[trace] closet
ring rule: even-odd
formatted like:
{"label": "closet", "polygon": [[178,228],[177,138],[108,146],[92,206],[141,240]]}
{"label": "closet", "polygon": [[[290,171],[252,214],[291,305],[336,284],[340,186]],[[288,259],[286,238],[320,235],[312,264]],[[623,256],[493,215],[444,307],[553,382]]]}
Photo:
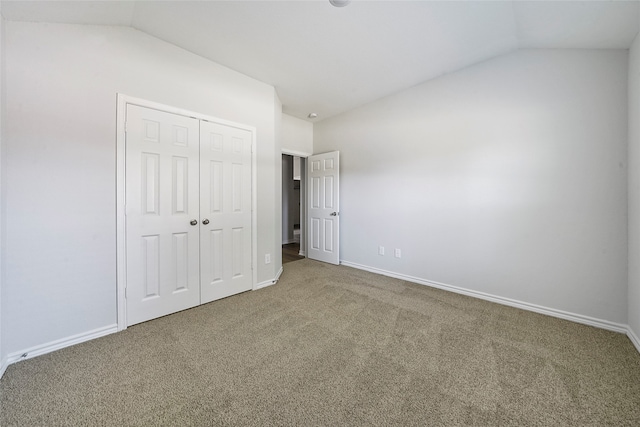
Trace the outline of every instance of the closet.
{"label": "closet", "polygon": [[125,147],[126,325],[132,325],[251,289],[253,285],[252,262],[252,156],[253,132],[250,128],[200,119],[132,104],[126,104]]}

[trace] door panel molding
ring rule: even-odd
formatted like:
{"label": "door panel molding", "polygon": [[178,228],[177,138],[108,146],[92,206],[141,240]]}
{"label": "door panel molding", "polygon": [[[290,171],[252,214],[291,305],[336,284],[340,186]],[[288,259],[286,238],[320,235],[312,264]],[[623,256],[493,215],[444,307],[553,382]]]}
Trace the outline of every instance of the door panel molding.
{"label": "door panel molding", "polygon": [[[127,286],[126,217],[127,212],[126,197],[126,128],[127,106],[132,105],[188,117],[199,120],[231,127],[250,132],[251,136],[251,192],[250,196],[251,210],[250,214],[252,231],[250,241],[251,260],[250,265],[251,273],[251,289],[257,289],[257,214],[256,210],[257,202],[257,170],[256,147],[256,128],[203,114],[122,94],[117,94],[116,125],[116,254],[116,268],[117,330],[121,331],[127,328],[126,299]],[[179,159],[174,159],[174,174],[173,191],[178,194],[182,191],[180,173],[182,171]],[[172,128],[173,144],[177,146],[185,145],[185,131],[179,125]],[[145,131],[146,139],[153,140],[156,136],[156,128],[153,123],[146,123]],[[144,204],[153,210],[155,202],[155,194],[149,194]],[[171,209],[179,211],[185,206],[178,204]],[[181,292],[182,288],[174,291]]]}

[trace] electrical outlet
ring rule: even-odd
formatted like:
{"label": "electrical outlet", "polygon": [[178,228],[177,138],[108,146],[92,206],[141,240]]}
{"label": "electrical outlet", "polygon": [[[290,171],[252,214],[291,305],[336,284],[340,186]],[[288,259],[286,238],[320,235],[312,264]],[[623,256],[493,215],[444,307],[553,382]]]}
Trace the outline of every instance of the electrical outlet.
{"label": "electrical outlet", "polygon": [[265,264],[270,264],[271,262],[271,258],[270,254],[265,254]]}
{"label": "electrical outlet", "polygon": [[395,257],[397,258],[401,258],[401,249],[396,248],[395,251]]}
{"label": "electrical outlet", "polygon": [[378,253],[378,254],[383,256],[384,254],[385,256],[385,248],[383,246],[379,246]]}

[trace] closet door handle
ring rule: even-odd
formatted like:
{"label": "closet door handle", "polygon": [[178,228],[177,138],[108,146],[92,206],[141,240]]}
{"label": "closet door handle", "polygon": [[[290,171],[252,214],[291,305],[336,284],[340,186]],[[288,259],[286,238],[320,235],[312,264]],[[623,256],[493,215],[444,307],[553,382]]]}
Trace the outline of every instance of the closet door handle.
{"label": "closet door handle", "polygon": [[205,219],[201,222],[205,225],[209,224],[209,220],[207,219]]}
{"label": "closet door handle", "polygon": [[190,225],[194,226],[197,225],[197,220],[193,219],[195,220],[191,220],[190,223]]}

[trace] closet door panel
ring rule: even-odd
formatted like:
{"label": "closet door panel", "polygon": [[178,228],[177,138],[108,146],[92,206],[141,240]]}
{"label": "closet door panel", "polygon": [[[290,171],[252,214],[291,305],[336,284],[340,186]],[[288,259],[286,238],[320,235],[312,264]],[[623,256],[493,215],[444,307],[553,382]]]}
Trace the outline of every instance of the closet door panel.
{"label": "closet door panel", "polygon": [[192,220],[199,221],[199,120],[148,108],[127,104],[126,120],[126,272],[127,324],[131,325],[195,306],[200,303],[199,279],[199,227],[191,225]]}
{"label": "closet door panel", "polygon": [[202,121],[200,129],[200,179],[201,183],[200,200],[200,209],[203,220],[201,228],[201,300],[204,303],[252,289],[251,212],[251,155],[252,135],[250,131],[216,123]]}

